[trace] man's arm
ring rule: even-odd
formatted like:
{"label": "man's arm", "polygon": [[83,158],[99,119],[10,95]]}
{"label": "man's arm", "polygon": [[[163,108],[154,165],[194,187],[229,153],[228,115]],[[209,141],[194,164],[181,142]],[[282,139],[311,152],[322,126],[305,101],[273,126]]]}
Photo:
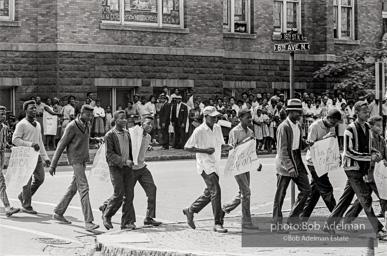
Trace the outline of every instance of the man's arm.
{"label": "man's arm", "polygon": [[[40,149],[40,154],[42,158],[46,161],[48,160],[48,161],[50,160],[45,149],[44,144],[42,138],[42,134],[43,133],[39,132],[39,144],[38,142]],[[37,125],[37,126],[41,128],[39,130],[41,131],[42,128],[38,122]]]}
{"label": "man's arm", "polygon": [[288,151],[288,147],[290,147],[293,145],[288,145],[288,135],[285,129],[285,126],[280,126],[277,132],[278,144],[277,148],[278,148],[280,159],[285,168],[288,172],[294,169],[295,169],[295,167],[292,161]]}
{"label": "man's arm", "polygon": [[24,133],[25,126],[24,123],[20,122],[16,125],[16,127],[12,138],[12,142],[15,146],[19,146],[32,147],[33,143],[33,142],[23,140],[22,138]]}
{"label": "man's arm", "polygon": [[353,143],[354,139],[353,136],[355,135],[352,133],[352,129],[353,128],[349,127],[345,130],[344,135],[344,145],[346,145],[346,150],[348,157],[356,161],[365,161],[370,162],[371,160],[371,154],[363,153],[361,153],[355,150],[354,147]]}
{"label": "man's arm", "polygon": [[72,129],[72,125],[71,124],[67,126],[62,137],[59,142],[56,150],[52,159],[51,167],[56,168],[58,161],[64,150],[69,144],[75,135],[75,134]]}
{"label": "man's arm", "polygon": [[110,132],[105,136],[106,150],[106,157],[107,161],[113,162],[113,163],[121,168],[125,165],[126,161],[126,159],[124,159],[120,156],[114,152],[114,136],[112,132]]}

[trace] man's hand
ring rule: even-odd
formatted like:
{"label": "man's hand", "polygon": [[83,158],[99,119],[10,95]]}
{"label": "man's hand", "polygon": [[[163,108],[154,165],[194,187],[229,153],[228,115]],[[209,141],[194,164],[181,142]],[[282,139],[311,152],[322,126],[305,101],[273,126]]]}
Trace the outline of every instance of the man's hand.
{"label": "man's hand", "polygon": [[384,166],[386,166],[387,168],[387,160],[383,160]]}
{"label": "man's hand", "polygon": [[126,164],[129,168],[133,167],[134,163],[134,162],[130,160],[126,160]]}
{"label": "man's hand", "polygon": [[51,166],[49,170],[50,175],[53,176],[54,176],[56,172],[56,168]]}
{"label": "man's hand", "polygon": [[315,142],[313,141],[309,141],[307,142],[309,147],[313,147],[313,146]]}
{"label": "man's hand", "polygon": [[322,138],[325,139],[332,137],[335,138],[337,137],[335,133],[329,132],[331,133],[329,133]]}
{"label": "man's hand", "polygon": [[50,167],[51,163],[52,162],[48,159],[49,160],[45,160],[46,166],[46,167]]}
{"label": "man's hand", "polygon": [[209,154],[207,155],[212,155],[215,151],[215,149],[213,148],[207,148],[205,153]]}
{"label": "man's hand", "polygon": [[184,128],[185,126],[185,124],[182,124],[181,127]]}
{"label": "man's hand", "polygon": [[40,150],[40,146],[36,143],[33,143],[32,146],[35,150],[35,151],[39,151]]}
{"label": "man's hand", "polygon": [[377,158],[377,154],[373,153],[371,156],[371,161],[375,162]]}
{"label": "man's hand", "polygon": [[166,126],[164,122],[162,125],[163,130],[164,128],[165,130],[165,126]]}
{"label": "man's hand", "polygon": [[149,145],[147,151],[153,151],[153,147]]}
{"label": "man's hand", "polygon": [[295,178],[297,177],[297,174],[295,169],[294,168],[290,170],[289,171],[290,177]]}
{"label": "man's hand", "polygon": [[223,150],[229,150],[234,149],[234,146],[230,144],[227,144],[223,145],[222,151]]}

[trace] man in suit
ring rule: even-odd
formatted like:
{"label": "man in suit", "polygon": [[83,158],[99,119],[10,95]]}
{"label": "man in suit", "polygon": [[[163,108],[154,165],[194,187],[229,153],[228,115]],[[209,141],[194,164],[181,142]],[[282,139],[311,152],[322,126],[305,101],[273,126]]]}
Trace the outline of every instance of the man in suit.
{"label": "man in suit", "polygon": [[168,104],[168,99],[166,95],[162,94],[158,97],[162,105],[159,114],[159,118],[161,130],[162,138],[162,149],[167,150],[169,149],[169,129],[171,114],[170,116],[171,110],[171,106],[169,102]]}
{"label": "man in suit", "polygon": [[183,103],[182,102],[182,97],[179,95],[174,98],[176,101],[176,106],[172,106],[172,115],[171,119],[175,134],[174,147],[174,148],[178,149],[182,149],[182,147],[185,143],[185,127],[187,122],[188,114],[188,110],[187,106]]}

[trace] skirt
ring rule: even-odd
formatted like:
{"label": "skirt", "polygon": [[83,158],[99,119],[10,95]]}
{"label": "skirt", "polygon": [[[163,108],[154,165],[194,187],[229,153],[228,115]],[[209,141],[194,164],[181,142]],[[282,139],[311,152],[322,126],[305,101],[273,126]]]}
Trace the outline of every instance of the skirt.
{"label": "skirt", "polygon": [[105,133],[104,120],[102,117],[97,117],[95,118],[94,119],[94,128],[93,130],[95,134],[103,134]]}

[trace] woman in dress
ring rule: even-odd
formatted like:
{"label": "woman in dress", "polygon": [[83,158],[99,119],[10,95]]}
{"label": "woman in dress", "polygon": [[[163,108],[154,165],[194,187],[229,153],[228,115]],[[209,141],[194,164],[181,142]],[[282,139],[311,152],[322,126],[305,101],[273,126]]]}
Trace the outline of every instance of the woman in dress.
{"label": "woman in dress", "polygon": [[[46,105],[46,103],[43,107],[44,111],[43,112],[43,120],[42,118],[44,134],[46,139],[47,150],[48,150],[52,149],[50,147],[52,146],[53,151],[54,150],[56,149],[55,144],[55,137],[57,133],[58,121],[58,116],[60,112],[56,112],[52,106]],[[57,110],[58,110],[58,108],[54,108]]]}
{"label": "woman in dress", "polygon": [[99,137],[100,137],[104,136],[105,132],[105,127],[104,123],[105,113],[104,109],[101,106],[101,100],[99,99],[96,100],[96,105],[94,108],[94,126],[93,133],[94,131],[94,136]]}

